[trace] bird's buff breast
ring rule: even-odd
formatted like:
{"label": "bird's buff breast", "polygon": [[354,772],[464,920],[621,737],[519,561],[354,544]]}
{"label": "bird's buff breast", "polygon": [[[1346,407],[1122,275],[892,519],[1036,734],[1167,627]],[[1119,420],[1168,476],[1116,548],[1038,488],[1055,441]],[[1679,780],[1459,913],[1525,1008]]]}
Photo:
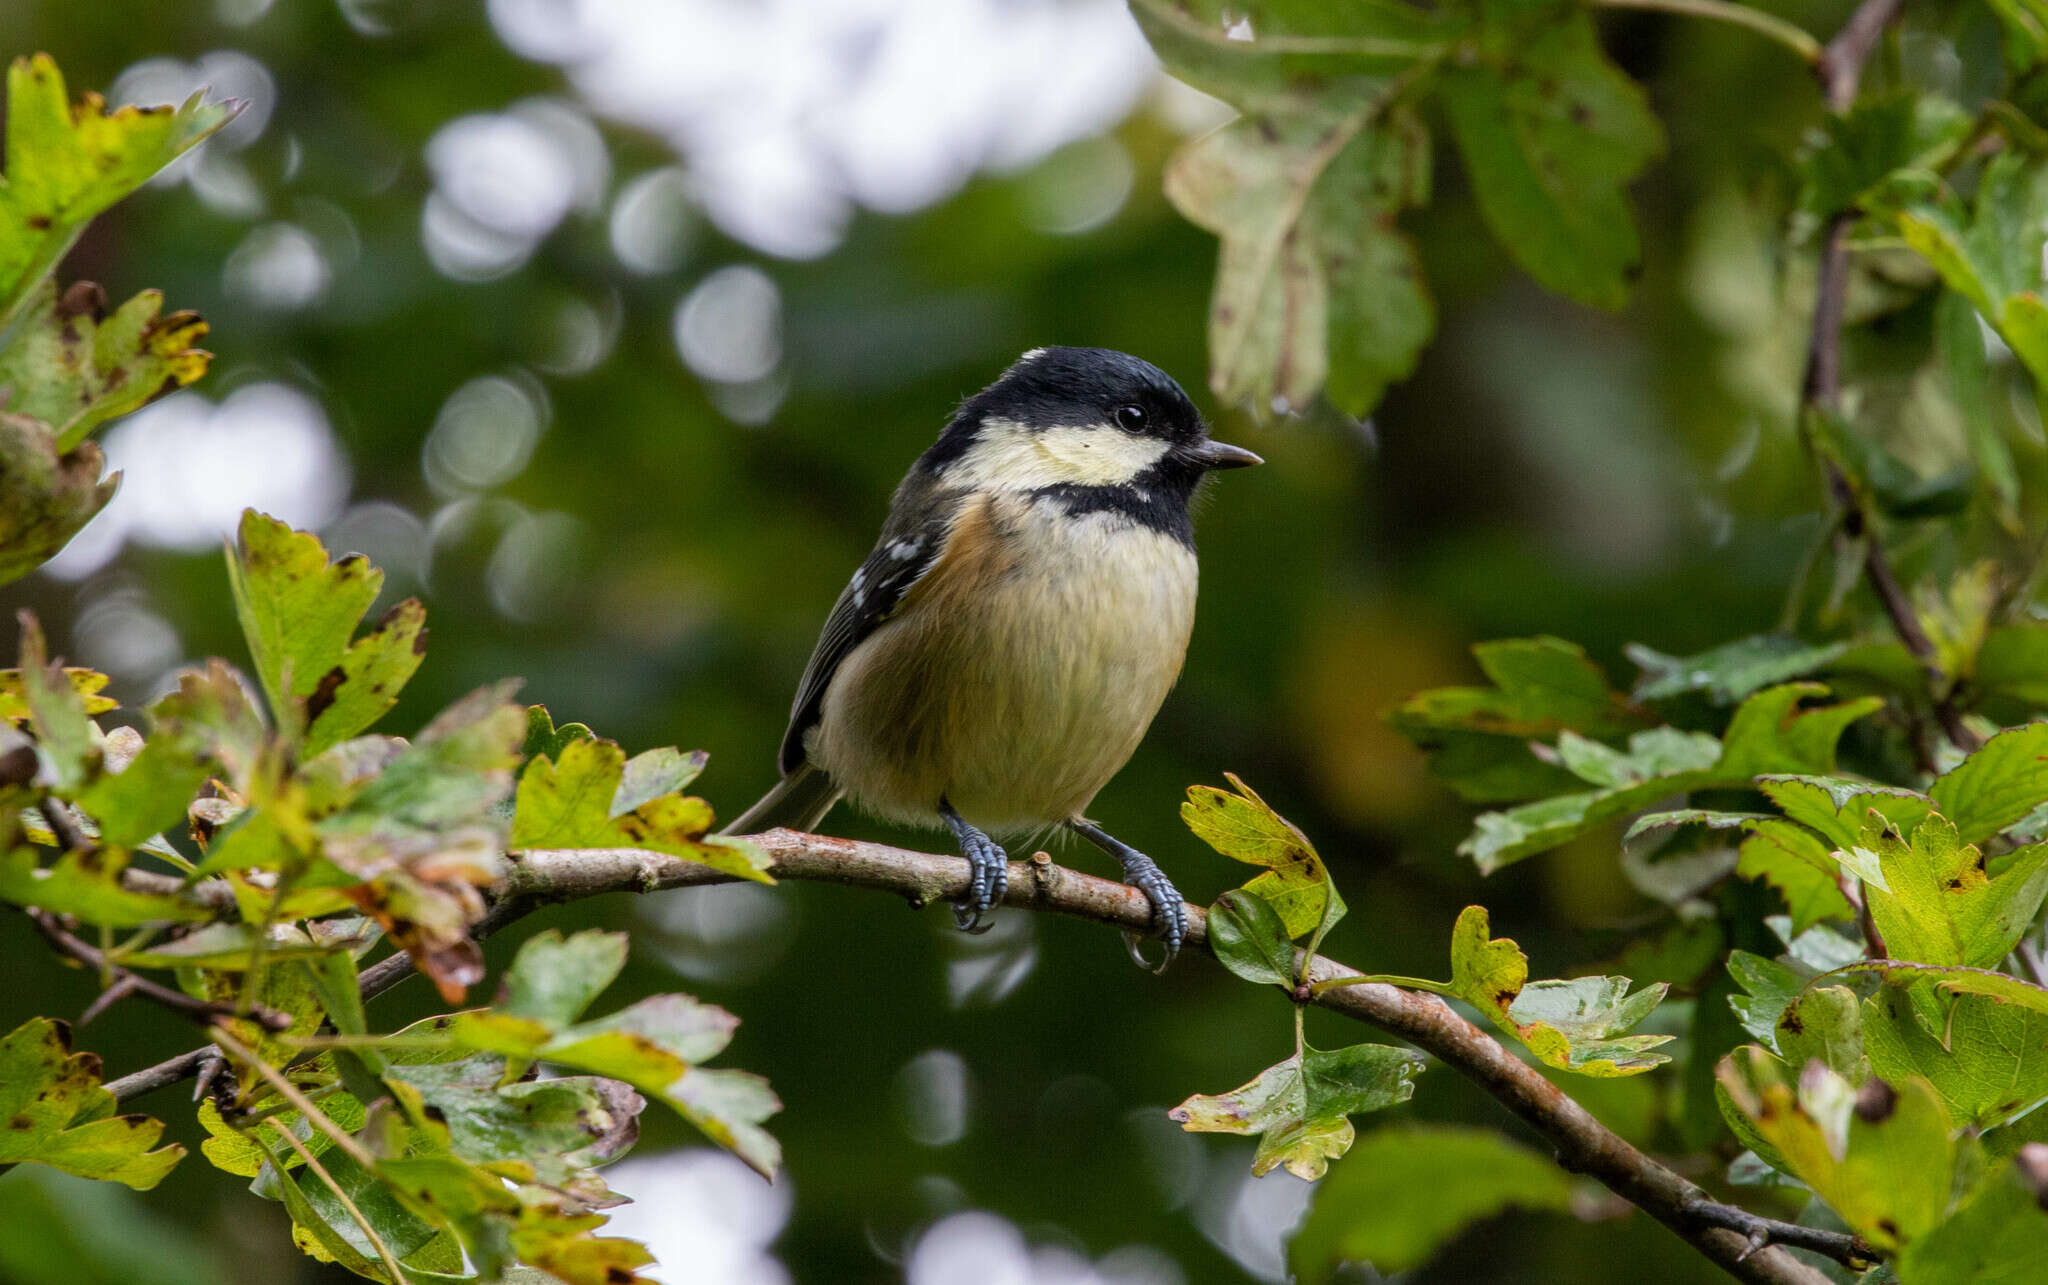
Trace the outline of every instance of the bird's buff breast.
{"label": "bird's buff breast", "polygon": [[962,516],[944,559],[921,580],[894,616],[848,656],[829,688],[809,751],[859,806],[892,820],[931,824],[941,797],[969,821],[986,829],[1022,831],[1078,815],[1133,753],[1180,671],[1192,622],[1198,578],[1193,551],[1176,540],[1112,514],[1069,515],[1025,500],[981,500]]}

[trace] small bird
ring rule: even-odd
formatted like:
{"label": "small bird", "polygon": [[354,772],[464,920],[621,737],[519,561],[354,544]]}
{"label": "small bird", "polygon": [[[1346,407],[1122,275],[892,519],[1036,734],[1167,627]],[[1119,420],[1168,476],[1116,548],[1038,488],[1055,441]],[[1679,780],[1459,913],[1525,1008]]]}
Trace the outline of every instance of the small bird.
{"label": "small bird", "polygon": [[1169,963],[1187,928],[1181,896],[1155,862],[1083,816],[1093,798],[1130,758],[1182,669],[1198,590],[1191,503],[1207,472],[1263,462],[1249,450],[1214,440],[1180,385],[1156,366],[1118,351],[1050,346],[1027,352],[994,383],[967,400],[898,486],[878,543],[838,597],[799,684],[780,754],[781,782],[727,830],[814,829],[841,797],[884,820],[950,830],[971,867],[971,884],[953,905],[960,928],[978,932],[1007,889],[1007,855],[991,836],[1065,827],[1119,860],[1127,882],[1145,893]]}

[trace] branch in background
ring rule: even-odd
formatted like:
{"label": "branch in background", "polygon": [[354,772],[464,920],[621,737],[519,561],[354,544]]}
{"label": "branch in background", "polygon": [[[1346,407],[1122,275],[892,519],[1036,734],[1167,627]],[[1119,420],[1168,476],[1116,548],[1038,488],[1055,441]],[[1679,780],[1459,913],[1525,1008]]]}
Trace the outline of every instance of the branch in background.
{"label": "branch in background", "polygon": [[108,985],[76,1022],[82,1027],[122,997],[134,995],[208,1025],[217,1020],[245,1016],[273,1031],[287,1030],[292,1022],[290,1016],[259,1005],[251,1005],[246,1013],[239,1013],[235,1004],[200,1000],[111,964],[102,951],[71,934],[53,913],[36,909],[24,910],[32,925],[56,951],[111,979]]}
{"label": "branch in background", "polygon": [[[1809,433],[1808,445],[1821,472],[1831,501],[1840,515],[1840,536],[1844,541],[1864,541],[1864,573],[1902,643],[1926,671],[1935,700],[1935,714],[1949,740],[1965,752],[1979,747],[1980,739],[1964,722],[1950,695],[1942,691],[1948,682],[1937,653],[1900,584],[1874,528],[1871,517],[1840,465],[1817,448]],[[1841,341],[1850,272],[1848,233],[1857,216],[1854,210],[1835,213],[1827,223],[1823,237],[1808,356],[1802,388],[1803,414],[1839,412],[1841,373]],[[1835,112],[1845,112],[1853,105],[1865,64],[1883,32],[1900,11],[1904,0],[1864,0],[1838,34],[1823,48],[1815,66],[1827,104]]]}
{"label": "branch in background", "polygon": [[[1703,1189],[1647,1156],[1604,1126],[1572,1098],[1436,997],[1380,984],[1330,988],[1311,1002],[1374,1026],[1427,1051],[1484,1089],[1553,1144],[1561,1167],[1593,1177],[1664,1224],[1738,1279],[1770,1285],[1825,1285],[1827,1277],[1774,1244],[1753,1244],[1759,1230],[1767,1243],[1782,1235],[1845,1263],[1870,1261],[1870,1251],[1850,1236],[1784,1226],[1712,1200]],[[640,850],[534,850],[510,855],[513,867],[491,916],[478,926],[480,936],[545,904],[620,892],[643,892],[732,881],[723,873],[666,855]],[[913,852],[876,844],[776,830],[753,840],[769,855],[777,878],[833,883],[890,892],[919,907],[960,896],[970,875],[962,858]],[[1138,889],[1060,867],[1043,853],[1012,865],[1006,906],[1058,914],[1142,933],[1150,924],[1150,907]],[[212,1051],[207,1048],[107,1085],[124,1099],[191,1075]],[[364,991],[386,988],[412,971],[409,958],[396,954],[363,973]],[[1309,984],[1360,975],[1345,965],[1318,956],[1307,965]],[[1205,914],[1190,906],[1187,945],[1207,951]]]}

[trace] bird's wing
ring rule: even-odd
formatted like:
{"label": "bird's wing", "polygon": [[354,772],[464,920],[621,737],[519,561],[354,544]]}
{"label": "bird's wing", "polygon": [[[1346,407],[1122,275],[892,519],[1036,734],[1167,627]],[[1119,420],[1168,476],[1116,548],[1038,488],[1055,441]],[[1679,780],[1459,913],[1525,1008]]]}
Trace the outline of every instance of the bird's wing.
{"label": "bird's wing", "polygon": [[894,511],[877,544],[836,600],[801,680],[779,756],[780,769],[787,775],[805,761],[804,736],[817,721],[827,688],[844,658],[893,613],[909,590],[932,568],[944,550],[949,532],[966,496],[961,492],[933,503],[930,489],[916,496],[905,492],[897,496]]}

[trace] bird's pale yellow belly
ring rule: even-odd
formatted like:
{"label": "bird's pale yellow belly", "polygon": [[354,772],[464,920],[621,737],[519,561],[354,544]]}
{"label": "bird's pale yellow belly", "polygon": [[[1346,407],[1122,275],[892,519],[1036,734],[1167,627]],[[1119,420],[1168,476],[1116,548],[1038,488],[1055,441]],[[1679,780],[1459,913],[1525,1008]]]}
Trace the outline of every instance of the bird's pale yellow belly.
{"label": "bird's pale yellow belly", "polygon": [[[1110,514],[1065,515],[1045,505],[1003,500],[963,518],[946,558],[915,587],[898,612],[848,655],[828,690],[809,752],[861,808],[890,819],[931,824],[942,797],[969,822],[996,831],[1020,831],[1077,816],[1131,756],[1179,673],[1192,623],[1198,577],[1193,551],[1172,538]],[[1004,555],[1004,548],[1031,550],[1029,560]]]}

